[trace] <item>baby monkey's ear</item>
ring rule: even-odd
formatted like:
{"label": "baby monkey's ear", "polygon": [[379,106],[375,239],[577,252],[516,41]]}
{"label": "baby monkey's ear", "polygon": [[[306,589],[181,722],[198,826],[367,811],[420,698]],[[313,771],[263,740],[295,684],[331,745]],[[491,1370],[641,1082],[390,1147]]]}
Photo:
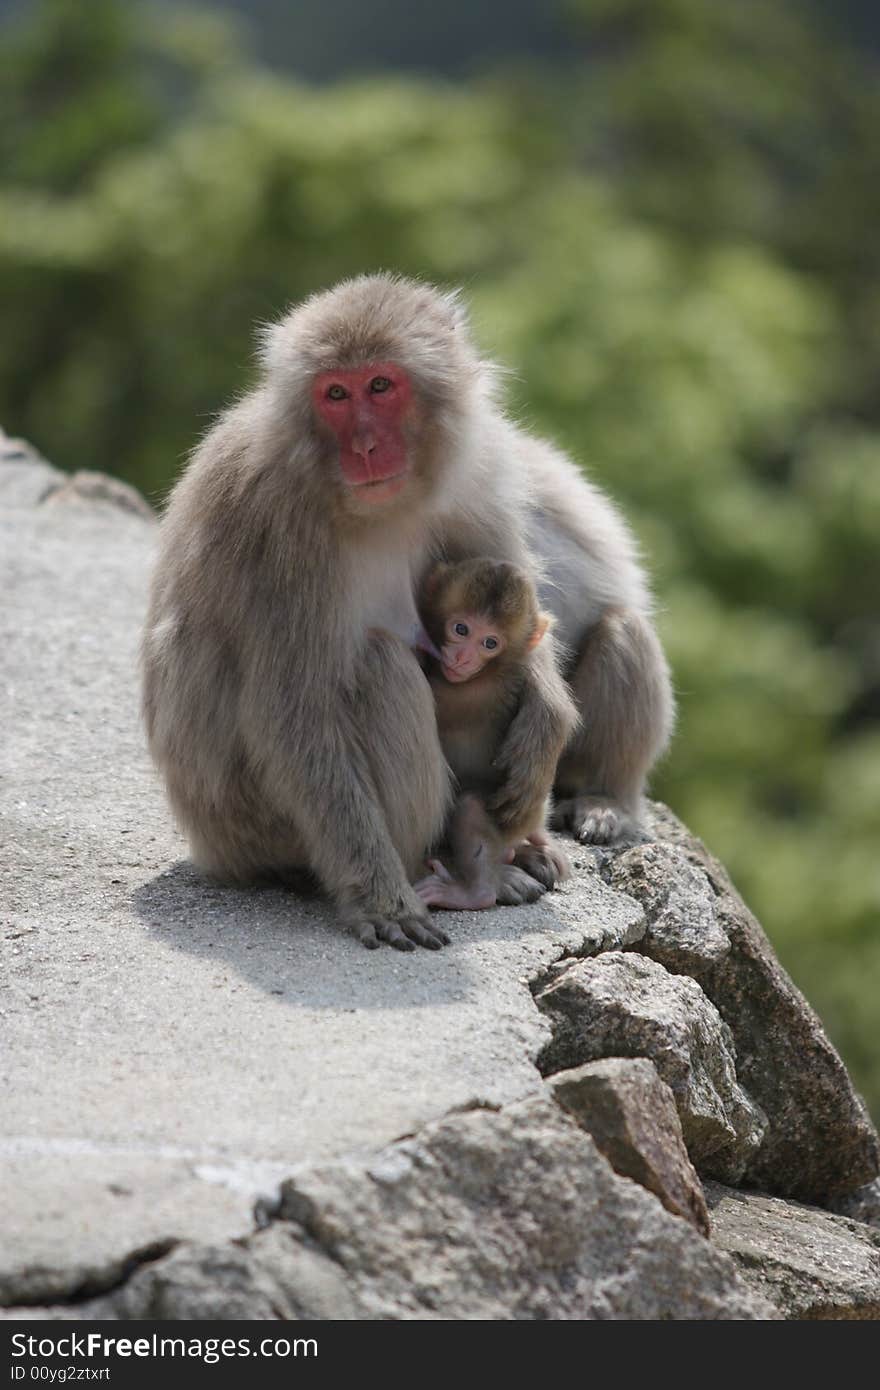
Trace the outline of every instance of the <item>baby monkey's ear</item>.
{"label": "baby monkey's ear", "polygon": [[437,594],[449,572],[451,567],[447,562],[437,561],[426,573],[421,582],[420,591],[423,599],[431,599]]}
{"label": "baby monkey's ear", "polygon": [[538,616],[534,629],[527,643],[527,649],[532,650],[538,645],[545,635],[550,627],[552,622],[551,615],[541,612]]}

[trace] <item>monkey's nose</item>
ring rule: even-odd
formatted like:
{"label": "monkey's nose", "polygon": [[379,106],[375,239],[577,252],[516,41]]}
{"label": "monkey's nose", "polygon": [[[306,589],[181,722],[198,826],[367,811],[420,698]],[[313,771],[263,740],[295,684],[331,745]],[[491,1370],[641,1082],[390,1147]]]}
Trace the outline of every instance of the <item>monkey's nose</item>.
{"label": "monkey's nose", "polygon": [[376,440],[371,434],[355,434],[352,438],[352,449],[355,454],[366,460],[376,449]]}

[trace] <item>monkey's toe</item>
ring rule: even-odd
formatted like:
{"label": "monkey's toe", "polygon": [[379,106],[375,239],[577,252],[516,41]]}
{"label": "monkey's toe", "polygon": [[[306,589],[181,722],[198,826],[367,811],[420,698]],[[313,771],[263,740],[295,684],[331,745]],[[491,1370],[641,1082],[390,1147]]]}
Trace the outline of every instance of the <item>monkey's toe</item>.
{"label": "monkey's toe", "polygon": [[366,949],[373,950],[378,949],[380,945],[380,941],[372,924],[368,922],[359,926],[356,933],[359,941]]}
{"label": "monkey's toe", "polygon": [[448,876],[442,877],[438,874],[432,874],[417,882],[414,886],[414,890],[427,908],[448,908],[461,906],[456,899],[456,887]]}
{"label": "monkey's toe", "polygon": [[574,827],[576,837],[581,843],[605,845],[613,843],[620,836],[621,830],[619,819],[611,810],[601,811],[597,810],[586,816],[578,827]]}
{"label": "monkey's toe", "polygon": [[554,809],[551,822],[554,828],[566,829],[580,842],[585,844],[612,845],[623,839],[638,836],[638,828],[632,817],[617,803],[609,798],[598,796],[581,796],[560,801]]}
{"label": "monkey's toe", "polygon": [[410,944],[416,943],[427,949],[436,950],[449,943],[450,939],[446,932],[429,919],[422,919],[412,916],[400,919],[399,925]]}
{"label": "monkey's toe", "polygon": [[525,845],[518,848],[513,862],[530,877],[540,883],[548,891],[553,890],[562,878],[567,877],[570,871],[564,856],[554,849],[546,848],[530,845]]}
{"label": "monkey's toe", "polygon": [[516,866],[512,865],[502,867],[496,898],[498,906],[517,906],[536,901],[547,891],[544,885]]}
{"label": "monkey's toe", "polygon": [[428,917],[426,913],[424,918],[411,914],[403,916],[396,920],[376,914],[359,916],[353,921],[349,917],[349,923],[358,939],[365,948],[373,950],[385,943],[400,951],[413,952],[418,945],[430,950],[439,950],[450,941],[448,935]]}
{"label": "monkey's toe", "polygon": [[469,888],[464,884],[459,884],[444,872],[445,876],[433,875],[425,878],[415,885],[415,890],[426,906],[439,910],[483,910],[493,907],[496,902],[495,892],[490,889],[483,890]]}
{"label": "monkey's toe", "polygon": [[392,920],[377,917],[372,919],[378,939],[385,942],[400,951],[411,952],[415,950],[415,944],[402,929],[402,925]]}

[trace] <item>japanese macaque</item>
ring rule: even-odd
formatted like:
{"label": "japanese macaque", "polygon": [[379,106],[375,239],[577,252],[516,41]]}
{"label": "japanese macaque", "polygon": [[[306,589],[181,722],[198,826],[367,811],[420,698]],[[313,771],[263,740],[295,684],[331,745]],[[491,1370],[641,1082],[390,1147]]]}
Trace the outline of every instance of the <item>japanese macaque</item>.
{"label": "japanese macaque", "polygon": [[[417,883],[416,892],[431,907],[474,909],[533,900],[569,872],[566,859],[546,835],[546,796],[524,810],[520,822],[508,825],[503,836],[485,812],[485,800],[497,791],[500,780],[494,761],[518,708],[531,655],[551,627],[551,617],[539,610],[534,583],[528,573],[509,563],[480,559],[436,566],[423,580],[420,609],[426,632],[438,655],[426,667],[433,692],[441,746],[462,794],[455,808],[439,858],[429,860],[433,873]],[[455,872],[451,875],[442,860],[448,852]]]}
{"label": "japanese macaque", "polygon": [[[413,593],[423,573],[438,557],[507,560],[537,576],[541,607],[554,612],[560,638],[572,655],[561,673],[550,632],[532,652],[518,708],[495,759],[499,783],[487,809],[505,837],[558,781],[557,817],[581,839],[610,840],[636,822],[646,772],[668,737],[672,708],[667,669],[650,621],[649,595],[627,531],[608,501],[563,456],[508,422],[497,401],[494,372],[478,355],[457,297],[389,274],[351,279],[295,308],[263,334],[260,380],[208,432],[171,497],[162,528],[144,640],[144,711],[150,747],[197,865],[233,882],[310,870],[363,944],[437,948],[448,939],[412,887],[447,818],[451,792],[428,685],[410,644],[419,625]],[[588,714],[579,726],[563,673]]]}

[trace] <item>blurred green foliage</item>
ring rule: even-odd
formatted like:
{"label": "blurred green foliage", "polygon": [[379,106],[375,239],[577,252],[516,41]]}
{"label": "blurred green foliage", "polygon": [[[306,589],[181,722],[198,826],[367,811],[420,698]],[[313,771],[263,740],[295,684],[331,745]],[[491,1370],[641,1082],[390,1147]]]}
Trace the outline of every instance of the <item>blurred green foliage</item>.
{"label": "blurred green foliage", "polygon": [[512,368],[510,395],[517,417],[572,449],[633,519],[650,559],[681,708],[678,737],[654,787],[722,855],[880,1114],[880,393],[880,85],[864,60],[785,0],[573,0],[573,38],[585,59],[557,74],[522,69],[466,86],[389,79],[312,90],[257,69],[240,37],[208,13],[162,12],[158,21],[117,0],[47,0],[0,46],[0,420],[63,465],[107,468],[160,498],[211,415],[250,379],[253,322],[275,317],[287,302],[350,273],[386,267],[465,287],[482,344]]}

